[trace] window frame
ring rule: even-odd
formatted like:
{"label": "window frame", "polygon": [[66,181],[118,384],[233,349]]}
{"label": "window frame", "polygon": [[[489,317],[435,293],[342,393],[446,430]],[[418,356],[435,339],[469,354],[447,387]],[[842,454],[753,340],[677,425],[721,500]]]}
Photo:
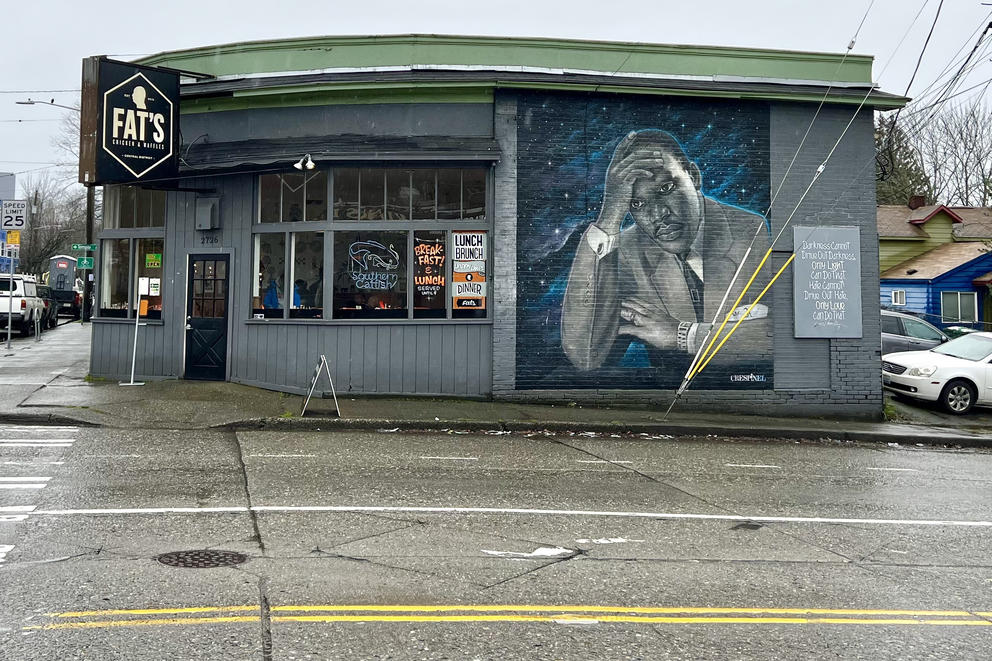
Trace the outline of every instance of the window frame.
{"label": "window frame", "polygon": [[[283,233],[285,256],[284,281],[290,282],[292,267],[292,249],[297,232],[320,232],[323,236],[323,279],[322,316],[318,318],[291,318],[290,298],[283,306],[283,316],[260,319],[254,318],[253,305],[248,306],[248,322],[259,323],[285,322],[296,323],[354,324],[435,323],[492,324],[494,244],[494,192],[495,170],[492,163],[363,163],[335,163],[319,170],[326,172],[327,198],[327,219],[322,221],[293,221],[261,222],[262,197],[262,176],[274,173],[259,173],[254,178],[254,208],[251,230],[251,260],[249,267],[251,282],[258,276],[255,260],[255,236],[265,233]],[[402,318],[343,318],[335,316],[334,270],[335,266],[334,239],[338,231],[385,232],[392,231],[406,233],[406,316]],[[412,201],[408,219],[398,220],[377,219],[373,220],[334,219],[335,211],[334,185],[336,171],[346,169],[358,169],[360,183],[362,171],[367,169],[382,170],[384,184],[383,209],[389,210],[389,170],[434,170],[435,200],[434,204],[435,218],[415,220]],[[453,316],[452,273],[453,231],[477,231],[486,233],[486,307],[484,316],[459,318]],[[426,230],[443,231],[445,235],[445,316],[441,318],[414,317],[414,233]],[[460,186],[460,215],[465,213],[465,170],[482,170],[485,187],[483,218],[438,219],[438,171],[443,169],[458,170]],[[361,188],[357,190],[359,215],[361,211]],[[251,287],[248,296],[255,296]]]}
{"label": "window frame", "polygon": [[[978,296],[976,292],[962,291],[940,291],[940,309],[941,323],[975,323],[978,319]],[[944,299],[945,295],[956,295],[958,312],[957,318],[949,318],[944,311]],[[962,308],[962,296],[971,297],[972,301],[971,309],[972,315],[972,319],[963,319],[961,314]]]}
{"label": "window frame", "polygon": [[906,306],[906,290],[892,290],[890,294],[891,296],[891,304],[894,306]]}

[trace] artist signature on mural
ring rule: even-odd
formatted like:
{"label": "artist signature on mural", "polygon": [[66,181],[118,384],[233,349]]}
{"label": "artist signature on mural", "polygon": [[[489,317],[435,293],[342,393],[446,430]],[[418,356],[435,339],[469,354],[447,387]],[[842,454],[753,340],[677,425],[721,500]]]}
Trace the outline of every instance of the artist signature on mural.
{"label": "artist signature on mural", "polygon": [[396,285],[398,280],[399,254],[393,249],[392,244],[388,247],[376,241],[360,241],[352,243],[349,247],[350,266],[349,270],[351,278],[359,289],[374,290],[390,290]]}

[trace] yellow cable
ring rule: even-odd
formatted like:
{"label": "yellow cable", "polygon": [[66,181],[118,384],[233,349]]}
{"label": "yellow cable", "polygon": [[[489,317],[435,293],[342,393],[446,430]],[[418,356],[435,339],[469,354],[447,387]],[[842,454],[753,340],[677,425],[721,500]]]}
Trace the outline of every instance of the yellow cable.
{"label": "yellow cable", "polygon": [[729,321],[735,309],[737,308],[766,261],[771,254],[772,248],[770,247],[754,271],[752,275],[740,294],[734,304],[729,310],[724,320],[717,331],[713,336],[705,351],[700,355],[695,365],[688,377],[690,381],[700,369],[714,344]]}
{"label": "yellow cable", "polygon": [[695,372],[697,374],[701,371],[723,346],[744,320],[746,320],[753,308],[754,308],[776,280],[793,261],[795,257],[794,252],[778,271],[755,300],[748,308],[745,314],[740,318],[706,360],[700,364]]}

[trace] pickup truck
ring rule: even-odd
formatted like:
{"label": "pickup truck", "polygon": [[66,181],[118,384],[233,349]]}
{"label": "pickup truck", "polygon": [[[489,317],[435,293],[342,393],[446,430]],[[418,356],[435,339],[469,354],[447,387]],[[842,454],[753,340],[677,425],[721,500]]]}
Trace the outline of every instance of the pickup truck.
{"label": "pickup truck", "polygon": [[8,310],[11,310],[11,329],[17,329],[23,337],[32,334],[36,318],[40,322],[44,315],[44,303],[37,293],[37,284],[35,276],[14,274],[12,283],[13,287],[12,292],[10,276],[0,275],[0,328],[6,329],[8,321]]}

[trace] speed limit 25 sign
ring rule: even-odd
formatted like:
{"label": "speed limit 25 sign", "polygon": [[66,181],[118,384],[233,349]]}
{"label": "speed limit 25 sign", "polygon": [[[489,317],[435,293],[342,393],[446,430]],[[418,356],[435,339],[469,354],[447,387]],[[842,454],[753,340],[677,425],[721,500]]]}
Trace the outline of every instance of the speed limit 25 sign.
{"label": "speed limit 25 sign", "polygon": [[23,200],[4,200],[0,209],[0,229],[5,230],[18,230],[25,229],[27,225],[27,201]]}

